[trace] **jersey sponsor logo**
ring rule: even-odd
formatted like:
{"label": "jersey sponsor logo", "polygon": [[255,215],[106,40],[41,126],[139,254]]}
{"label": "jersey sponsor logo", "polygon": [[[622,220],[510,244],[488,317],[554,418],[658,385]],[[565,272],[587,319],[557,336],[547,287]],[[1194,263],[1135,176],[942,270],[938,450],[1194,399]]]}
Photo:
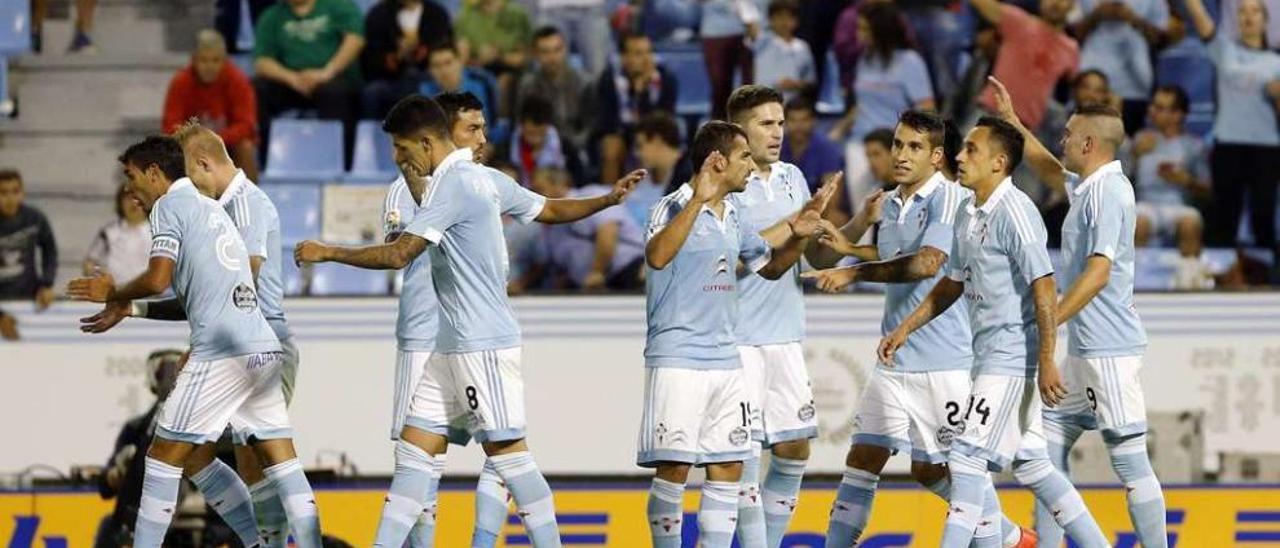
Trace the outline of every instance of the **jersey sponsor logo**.
{"label": "jersey sponsor logo", "polygon": [[749,438],[749,433],[747,428],[739,426],[733,429],[730,433],[728,439],[732,445],[739,446],[746,444]]}
{"label": "jersey sponsor logo", "polygon": [[391,209],[387,211],[385,218],[385,226],[384,231],[388,233],[398,231],[401,227],[401,215],[398,209]]}
{"label": "jersey sponsor logo", "polygon": [[243,283],[236,286],[232,292],[232,302],[235,307],[244,312],[249,312],[255,310],[258,306],[258,302],[256,293],[254,289]]}

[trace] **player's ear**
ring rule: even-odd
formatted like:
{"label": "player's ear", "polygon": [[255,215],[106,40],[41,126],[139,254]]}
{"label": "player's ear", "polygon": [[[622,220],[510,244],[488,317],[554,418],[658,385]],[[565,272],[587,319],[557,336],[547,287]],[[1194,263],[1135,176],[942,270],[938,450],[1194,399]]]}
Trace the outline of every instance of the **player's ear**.
{"label": "player's ear", "polygon": [[945,153],[942,147],[933,147],[931,155],[931,163],[935,169],[939,169],[945,165]]}

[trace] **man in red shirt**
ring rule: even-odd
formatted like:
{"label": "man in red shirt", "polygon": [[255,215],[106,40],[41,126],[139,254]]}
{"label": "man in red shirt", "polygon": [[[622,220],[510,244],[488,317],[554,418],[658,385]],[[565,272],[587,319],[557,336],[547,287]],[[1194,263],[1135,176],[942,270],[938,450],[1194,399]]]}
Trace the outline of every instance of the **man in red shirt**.
{"label": "man in red shirt", "polygon": [[[997,0],[970,0],[975,10],[983,19],[996,28],[1001,38],[1001,42],[992,75],[1005,84],[1011,97],[1015,112],[1027,128],[1038,129],[1043,121],[1047,104],[1057,82],[1074,74],[1079,64],[1079,51],[1077,42],[1066,33],[1067,16],[1074,6],[1074,0],[1039,0],[1039,15],[1033,15],[1011,4],[1004,4]],[[996,106],[992,88],[989,82],[978,100],[981,106],[991,112],[995,112]]]}
{"label": "man in red shirt", "polygon": [[226,45],[220,34],[212,30],[203,30],[198,34],[197,45],[190,65],[179,70],[171,80],[165,99],[162,126],[166,134],[174,132],[191,118],[198,118],[203,125],[216,131],[225,143],[232,158],[250,180],[256,181],[258,176],[257,152],[258,146],[258,115],[254,89],[246,75],[227,58]]}

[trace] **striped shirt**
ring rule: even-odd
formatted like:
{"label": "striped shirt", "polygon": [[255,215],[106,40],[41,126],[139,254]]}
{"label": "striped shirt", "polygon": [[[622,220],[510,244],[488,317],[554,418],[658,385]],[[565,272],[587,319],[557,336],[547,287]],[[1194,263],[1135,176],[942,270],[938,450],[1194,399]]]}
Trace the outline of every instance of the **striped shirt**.
{"label": "striped shirt", "polygon": [[232,219],[244,242],[249,256],[263,258],[256,281],[259,303],[264,316],[280,340],[284,341],[292,336],[283,311],[284,286],[283,279],[281,232],[280,221],[277,210],[266,193],[246,177],[243,171],[238,171],[219,199],[220,204]]}

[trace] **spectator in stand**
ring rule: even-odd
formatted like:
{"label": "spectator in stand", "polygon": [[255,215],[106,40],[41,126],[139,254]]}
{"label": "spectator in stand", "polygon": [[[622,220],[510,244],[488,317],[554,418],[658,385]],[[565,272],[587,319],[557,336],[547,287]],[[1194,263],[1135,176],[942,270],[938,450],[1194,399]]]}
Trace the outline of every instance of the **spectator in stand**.
{"label": "spectator in stand", "polygon": [[666,112],[659,111],[647,115],[641,119],[635,130],[634,154],[641,168],[646,171],[645,176],[623,203],[637,226],[647,226],[650,210],[661,198],[692,178],[692,168],[681,147],[680,129],[675,118]]}
{"label": "spectator in stand", "polygon": [[754,58],[756,83],[777,89],[790,99],[806,89],[815,89],[818,80],[814,57],[807,43],[794,35],[799,21],[799,0],[773,0],[768,6],[768,16],[770,31],[763,33],[754,45]]}
{"label": "spectator in stand", "polygon": [[[1136,246],[1144,246],[1173,237],[1182,257],[1175,280],[1211,280],[1207,268],[1201,261],[1203,222],[1200,212],[1189,204],[1194,200],[1208,196],[1209,190],[1208,150],[1200,138],[1186,133],[1184,125],[1190,101],[1182,88],[1166,86],[1157,89],[1149,105],[1149,127],[1138,132],[1125,145],[1121,152],[1126,169],[1137,190],[1137,221],[1135,240]],[[1187,289],[1204,287],[1186,283],[1180,285]]]}
{"label": "spectator in stand", "polygon": [[582,56],[587,74],[592,78],[601,74],[607,64],[611,38],[605,0],[537,0],[539,25],[557,27],[575,51]]}
{"label": "spectator in stand", "polygon": [[563,33],[554,26],[543,26],[534,33],[533,49],[536,65],[522,75],[514,95],[516,102],[511,112],[518,113],[523,112],[522,105],[528,97],[536,95],[552,100],[555,125],[561,131],[561,137],[569,140],[581,150],[587,145],[588,119],[591,113],[590,102],[590,81],[581,73],[568,64],[568,48]]}
{"label": "spectator in stand", "polygon": [[123,184],[117,190],[115,202],[116,219],[102,227],[92,241],[83,264],[84,276],[94,276],[97,271],[106,272],[116,280],[131,280],[147,269],[152,236],[147,214],[131,196]]}
{"label": "spectator in stand", "polygon": [[562,138],[560,133],[553,123],[553,105],[548,99],[535,95],[526,100],[518,117],[518,123],[512,135],[507,158],[516,168],[518,175],[517,180],[524,186],[531,188],[534,173],[541,169],[553,169],[564,170],[572,176],[573,181],[585,181],[578,149],[569,140]]}
{"label": "spectator in stand", "polygon": [[463,53],[462,57],[472,66],[482,67],[495,76],[500,97],[508,97],[514,85],[514,81],[527,64],[527,50],[533,32],[528,14],[523,7],[509,0],[468,0],[455,23],[459,47]]}
{"label": "spectator in stand", "polygon": [[[1032,15],[1017,6],[995,0],[968,0],[982,19],[997,28],[1001,41],[992,74],[1008,88],[1016,113],[1025,126],[1035,131],[1041,127],[1047,105],[1058,82],[1073,75],[1079,63],[1078,44],[1065,31],[1067,17],[1073,6],[1074,0],[1039,0],[1039,16]],[[988,83],[979,100],[986,113],[979,111],[974,113],[979,115],[994,112],[995,107],[993,87]]]}
{"label": "spectator in stand", "polygon": [[[858,22],[862,10],[875,3],[888,3],[892,0],[864,0],[852,4],[841,11],[836,23],[832,40],[832,46],[839,68],[841,89],[848,89],[852,87],[856,72],[857,64],[866,46],[865,41],[860,38],[860,31]],[[907,43],[913,47],[916,43],[913,31],[907,22],[905,17],[901,17],[902,25],[906,30],[907,36]]]}
{"label": "spectator in stand", "polygon": [[192,118],[198,118],[201,124],[216,131],[224,142],[231,157],[250,180],[258,180],[258,107],[253,86],[247,76],[233,63],[228,60],[226,44],[221,35],[214,30],[202,30],[197,35],[197,45],[190,64],[177,72],[170,81],[165,100],[162,123],[163,133],[171,134]]}
{"label": "spectator in stand", "polygon": [[429,97],[445,92],[470,92],[480,100],[484,108],[485,120],[492,123],[498,120],[496,110],[498,102],[496,84],[494,77],[482,69],[465,66],[463,59],[456,44],[451,42],[443,42],[430,47],[428,58],[430,79],[423,82],[419,89],[420,93]]}
{"label": "spectator in stand", "polygon": [[699,34],[711,90],[712,119],[724,119],[727,100],[734,86],[735,71],[739,72],[741,85],[754,83],[752,52],[747,44],[758,38],[761,15],[757,0],[700,0],[702,8]]}
{"label": "spectator in stand", "polygon": [[635,126],[644,115],[659,110],[674,113],[679,82],[665,69],[657,64],[649,38],[635,33],[620,37],[620,67],[610,69],[602,73],[596,85],[596,124],[593,141],[597,144],[601,168],[600,180],[610,181],[620,179]]}
{"label": "spectator in stand", "polygon": [[[544,231],[547,226],[537,223],[523,223],[507,215],[502,216],[504,238],[510,263],[507,291],[509,295],[521,295],[528,289],[541,289],[548,260],[548,251]],[[515,166],[500,156],[495,156],[489,161],[489,165],[514,179],[519,176]]]}
{"label": "spectator in stand", "polygon": [[1193,25],[1200,37],[1208,43],[1210,55],[1217,68],[1217,110],[1213,128],[1214,142],[1211,166],[1215,213],[1210,229],[1210,242],[1219,246],[1234,246],[1246,193],[1250,203],[1250,217],[1255,245],[1276,250],[1276,228],[1277,180],[1280,176],[1280,130],[1277,126],[1277,109],[1280,105],[1280,55],[1266,48],[1265,35],[1269,14],[1261,0],[1241,0],[1237,8],[1238,39],[1218,31],[1218,27],[1200,0],[1187,0],[1186,5]]}
{"label": "spectator in stand", "polygon": [[[255,23],[263,13],[279,0],[214,0],[214,27],[223,37],[229,52],[238,54],[252,51],[253,47]],[[247,3],[248,13],[241,12]]]}
{"label": "spectator in stand", "polygon": [[[622,207],[614,206],[577,222],[545,227],[545,239],[548,250],[549,265],[555,276],[554,288],[573,288],[585,291],[618,290],[633,290],[640,287],[645,243],[642,229]],[[568,172],[556,169],[542,169],[535,174],[533,190],[551,199],[597,196],[608,192],[610,187],[595,185],[574,188]]]}
{"label": "spectator in stand", "polygon": [[360,76],[356,62],[364,43],[361,10],[350,0],[285,0],[273,6],[261,15],[257,23],[254,58],[256,74],[254,80],[262,139],[261,152],[265,154],[272,118],[286,110],[302,108],[315,108],[321,119],[341,121],[344,125],[345,159],[349,166],[360,90]]}
{"label": "spectator in stand", "polygon": [[[784,109],[785,119],[785,136],[781,152],[781,160],[798,166],[808,182],[811,192],[816,192],[826,176],[841,170],[843,162],[840,148],[816,128],[817,114],[813,100],[804,94],[787,102]],[[823,216],[839,227],[849,220],[844,212],[850,208],[844,204],[846,192],[838,192]]]}
{"label": "spectator in stand", "polygon": [[56,241],[47,219],[43,213],[37,209],[24,204],[24,183],[18,171],[8,169],[0,170],[0,300],[33,299],[38,310],[47,309],[56,297],[52,288],[55,281],[58,262]]}
{"label": "spectator in stand", "polygon": [[852,89],[853,105],[841,120],[834,125],[831,131],[832,139],[838,141],[848,136],[856,143],[874,129],[885,127],[894,127],[901,112],[910,109],[933,110],[936,106],[927,68],[922,57],[910,47],[901,15],[892,3],[878,2],[866,5],[858,18],[859,34],[865,47],[858,61],[857,76]]}
{"label": "spectator in stand", "polygon": [[877,191],[893,186],[892,178],[893,164],[892,150],[893,128],[879,128],[868,133],[862,140],[862,161],[867,167],[856,178],[846,175],[846,180],[849,181],[846,191],[841,197],[844,201],[840,204],[841,212],[848,217],[855,213],[849,204],[862,204],[866,197]]}
{"label": "spectator in stand", "polygon": [[381,0],[366,15],[364,24],[366,43],[361,55],[361,66],[366,83],[362,93],[362,118],[381,120],[397,100],[416,91],[426,77],[428,44],[450,40],[453,32],[448,12],[433,0]]}
{"label": "spectator in stand", "polygon": [[808,0],[800,2],[800,20],[797,35],[809,45],[817,67],[817,86],[820,90],[824,82],[825,74],[824,67],[827,53],[831,48],[839,16],[845,9],[854,3],[850,0],[835,0],[815,1]]}
{"label": "spectator in stand", "polygon": [[[97,0],[75,0],[74,34],[68,49],[69,53],[78,53],[95,54],[99,50],[92,44],[91,36]],[[43,47],[42,34],[44,21],[47,14],[48,0],[31,0],[31,28],[32,48],[35,53],[42,53]]]}
{"label": "spectator in stand", "polygon": [[1154,81],[1153,57],[1164,44],[1170,17],[1167,0],[1080,0],[1081,10],[1088,15],[1075,26],[1075,37],[1081,41],[1080,56],[1080,69],[1098,69],[1107,76],[1115,93],[1123,100],[1121,112],[1126,130],[1130,135],[1143,125],[1147,115],[1147,104]]}

